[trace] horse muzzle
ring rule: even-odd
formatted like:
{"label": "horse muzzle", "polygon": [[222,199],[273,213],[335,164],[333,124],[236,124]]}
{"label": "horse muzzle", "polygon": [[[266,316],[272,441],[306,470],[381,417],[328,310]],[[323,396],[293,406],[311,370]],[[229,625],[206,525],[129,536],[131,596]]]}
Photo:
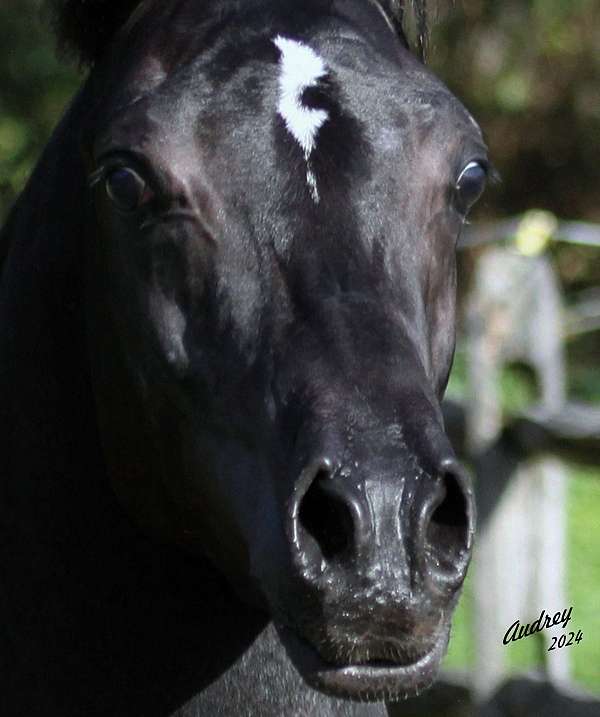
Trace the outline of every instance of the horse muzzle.
{"label": "horse muzzle", "polygon": [[386,449],[349,462],[321,454],[303,469],[287,505],[286,528],[293,576],[285,591],[285,614],[275,610],[275,621],[293,662],[312,686],[330,694],[361,700],[395,699],[420,692],[434,681],[448,642],[451,615],[465,577],[471,553],[475,522],[475,506],[469,478],[450,452],[424,462],[403,447],[401,451]]}

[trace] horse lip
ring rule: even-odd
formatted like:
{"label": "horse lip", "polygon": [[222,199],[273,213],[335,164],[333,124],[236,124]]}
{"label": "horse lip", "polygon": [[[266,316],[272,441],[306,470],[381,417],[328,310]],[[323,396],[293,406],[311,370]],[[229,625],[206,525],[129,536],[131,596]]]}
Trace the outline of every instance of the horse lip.
{"label": "horse lip", "polygon": [[450,626],[440,629],[433,647],[413,663],[406,665],[385,661],[361,664],[334,665],[323,660],[315,649],[294,631],[284,625],[276,625],[277,630],[293,664],[310,686],[331,696],[358,701],[393,701],[416,696],[431,686],[435,680],[449,640]]}

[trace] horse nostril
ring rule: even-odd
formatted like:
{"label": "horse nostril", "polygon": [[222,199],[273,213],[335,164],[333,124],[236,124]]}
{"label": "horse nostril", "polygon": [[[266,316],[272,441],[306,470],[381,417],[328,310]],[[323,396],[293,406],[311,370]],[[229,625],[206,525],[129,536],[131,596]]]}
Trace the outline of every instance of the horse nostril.
{"label": "horse nostril", "polygon": [[425,530],[425,552],[429,565],[436,577],[462,579],[469,559],[474,524],[474,505],[472,495],[466,491],[459,476],[450,470],[442,476],[442,497],[428,519]]}
{"label": "horse nostril", "polygon": [[352,545],[354,532],[352,515],[348,506],[341,496],[336,493],[330,475],[325,469],[320,469],[301,500],[298,515],[299,522],[305,533],[315,541],[324,559],[330,561],[340,556],[348,551]]}

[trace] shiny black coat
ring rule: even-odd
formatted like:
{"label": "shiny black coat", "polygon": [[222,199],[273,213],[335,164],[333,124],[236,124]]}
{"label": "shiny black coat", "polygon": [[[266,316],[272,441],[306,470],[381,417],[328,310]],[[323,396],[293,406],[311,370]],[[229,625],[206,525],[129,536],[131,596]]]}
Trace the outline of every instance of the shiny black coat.
{"label": "shiny black coat", "polygon": [[[3,467],[0,489],[0,714],[10,716],[167,716],[202,692],[188,714],[300,714],[377,714],[381,708],[331,700],[320,693],[358,700],[397,699],[431,685],[447,644],[451,614],[467,569],[475,523],[471,488],[444,434],[439,405],[451,365],[454,343],[455,241],[488,162],[479,130],[469,114],[408,50],[385,6],[363,0],[147,3],[98,29],[105,39],[92,48],[80,26],[80,41],[95,63],[87,81],[57,130],[1,235],[7,251],[0,288],[0,445]],[[300,99],[303,106],[328,112],[309,165],[319,185],[319,202],[311,191],[303,154],[277,110],[281,55],[273,39],[288,37],[320,54],[328,70]],[[144,192],[116,196],[120,180],[133,177]]]}

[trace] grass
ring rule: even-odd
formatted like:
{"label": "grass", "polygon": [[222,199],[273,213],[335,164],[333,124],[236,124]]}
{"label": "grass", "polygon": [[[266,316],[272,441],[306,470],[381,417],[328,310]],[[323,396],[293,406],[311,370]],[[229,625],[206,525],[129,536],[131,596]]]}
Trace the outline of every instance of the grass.
{"label": "grass", "polygon": [[453,618],[449,649],[442,667],[449,669],[468,669],[474,665],[475,659],[474,643],[471,630],[471,621],[473,597],[472,581],[469,573],[465,582],[463,592]]}
{"label": "grass", "polygon": [[589,689],[600,692],[600,470],[576,468],[572,471],[568,497],[568,587],[569,597],[574,607],[573,614],[573,625],[584,632],[584,638],[573,650],[571,655],[575,679]]}

